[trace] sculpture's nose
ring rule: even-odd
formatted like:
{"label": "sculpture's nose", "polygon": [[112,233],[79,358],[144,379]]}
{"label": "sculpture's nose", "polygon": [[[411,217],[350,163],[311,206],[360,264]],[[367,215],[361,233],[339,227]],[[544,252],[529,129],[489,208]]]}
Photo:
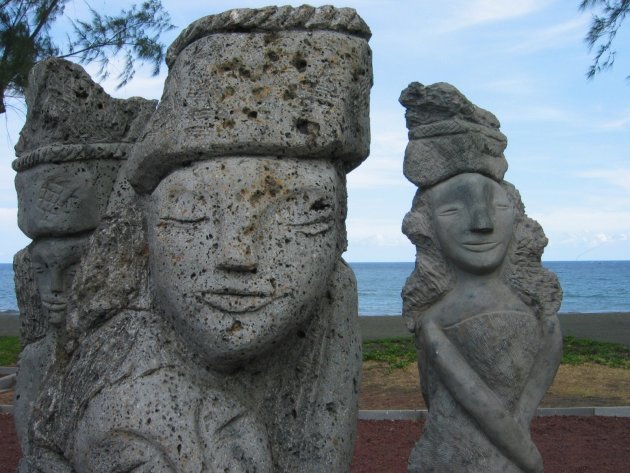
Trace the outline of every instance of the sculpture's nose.
{"label": "sculpture's nose", "polygon": [[470,216],[470,230],[474,232],[483,233],[491,233],[494,229],[493,220],[488,208],[485,206],[475,206],[472,210]]}
{"label": "sculpture's nose", "polygon": [[226,271],[247,272],[256,272],[258,261],[254,246],[255,225],[251,224],[245,227],[232,225],[231,228],[226,228],[222,235],[218,250],[218,256],[217,267],[222,270]]}
{"label": "sculpture's nose", "polygon": [[53,268],[50,273],[50,289],[52,293],[60,293],[64,292],[63,274],[61,270]]}

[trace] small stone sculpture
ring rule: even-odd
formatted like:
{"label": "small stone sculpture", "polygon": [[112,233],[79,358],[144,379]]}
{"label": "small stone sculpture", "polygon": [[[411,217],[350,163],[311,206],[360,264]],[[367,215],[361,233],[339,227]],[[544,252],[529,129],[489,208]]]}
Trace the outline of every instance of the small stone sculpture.
{"label": "small stone sculpture", "polygon": [[426,86],[413,82],[401,95],[400,102],[405,106],[410,141],[406,150],[404,170],[406,177],[420,188],[403,223],[403,231],[417,247],[416,267],[403,289],[403,314],[411,331],[415,332],[423,395],[429,410],[422,437],[413,450],[409,462],[409,473],[442,472],[474,473],[491,472],[543,472],[541,457],[530,437],[529,425],[539,403],[552,381],[560,361],[562,342],[557,315],[561,300],[561,291],[556,277],[541,267],[540,258],[547,241],[540,226],[526,216],[518,191],[503,179],[507,166],[503,153],[507,142],[494,115],[471,104],[455,87],[442,83]]}
{"label": "small stone sculpture", "polygon": [[[61,59],[49,58],[36,65],[30,73],[26,97],[28,108],[27,120],[16,148],[17,158],[12,165],[17,172],[16,187],[18,194],[18,224],[25,234],[34,239],[33,243],[17,254],[14,263],[16,278],[16,290],[22,321],[22,336],[23,350],[20,356],[16,390],[15,409],[16,425],[25,459],[33,449],[30,429],[33,409],[41,392],[58,382],[53,378],[64,375],[62,366],[66,363],[66,317],[69,311],[73,279],[88,245],[90,234],[100,222],[120,167],[139,131],[155,108],[155,102],[137,98],[126,100],[113,99],[94,83],[81,67]],[[27,462],[22,462],[21,471],[26,468]]]}
{"label": "small stone sculpture", "polygon": [[233,10],[201,19],[190,25],[170,47],[167,56],[169,71],[162,100],[121,172],[102,222],[93,234],[73,284],[73,309],[68,315],[67,327],[74,345],[56,385],[51,384],[36,405],[31,430],[36,445],[23,472],[88,473],[128,471],[221,473],[228,472],[348,472],[352,458],[360,379],[361,353],[354,274],[340,257],[346,246],[346,173],[360,164],[369,153],[369,92],[372,82],[369,29],[354,10],[304,6]]}

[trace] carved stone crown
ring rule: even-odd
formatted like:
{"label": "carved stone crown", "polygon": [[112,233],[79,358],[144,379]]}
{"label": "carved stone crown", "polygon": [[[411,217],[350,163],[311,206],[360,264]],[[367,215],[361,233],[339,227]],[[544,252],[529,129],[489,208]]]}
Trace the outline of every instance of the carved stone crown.
{"label": "carved stone crown", "polygon": [[133,144],[156,107],[157,102],[137,97],[125,100],[112,98],[97,84],[90,77],[81,66],[60,58],[48,58],[34,66],[29,75],[29,81],[25,96],[28,107],[26,123],[20,134],[20,139],[15,148],[18,158],[13,163],[14,171],[23,171],[39,164],[98,159],[126,159]]}
{"label": "carved stone crown", "polygon": [[369,154],[369,93],[372,83],[371,52],[367,42],[371,31],[354,10],[345,8],[301,6],[233,10],[203,18],[190,25],[169,48],[167,59],[169,74],[162,99],[130,161],[129,180],[138,192],[149,192],[171,171],[190,162],[218,157],[241,156],[264,156],[340,160],[347,172],[359,165]]}
{"label": "carved stone crown", "polygon": [[497,181],[502,180],[507,168],[507,162],[503,153],[507,145],[507,139],[501,131],[498,119],[491,113],[471,103],[464,95],[451,85],[446,83],[438,83],[428,86],[413,82],[401,94],[399,101],[407,109],[405,114],[409,139],[405,154],[404,173],[409,180],[424,190],[458,174],[472,172],[483,174]]}

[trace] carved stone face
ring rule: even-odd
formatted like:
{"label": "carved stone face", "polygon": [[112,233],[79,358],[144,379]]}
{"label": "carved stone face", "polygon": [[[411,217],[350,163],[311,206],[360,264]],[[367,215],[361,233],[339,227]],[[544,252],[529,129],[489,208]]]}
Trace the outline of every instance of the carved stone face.
{"label": "carved stone face", "polygon": [[339,257],[337,245],[342,223],[339,196],[344,184],[332,164],[325,161],[265,158],[241,158],[231,157],[204,161],[174,172],[162,181],[151,196],[147,212],[151,270],[157,307],[172,320],[178,333],[210,363],[229,366],[264,352],[311,316],[325,292],[329,277]]}
{"label": "carved stone face", "polygon": [[108,200],[119,166],[119,162],[105,160],[98,162],[83,161],[58,164],[44,164],[18,173],[14,181],[18,195],[18,225],[23,232],[32,238],[67,235],[93,229],[98,225]]}
{"label": "carved stone face", "polygon": [[89,236],[82,237],[58,238],[43,239],[34,243],[31,252],[32,267],[41,301],[44,315],[49,318],[51,325],[58,327],[64,323],[67,311],[68,299],[74,277],[82,255],[88,243]]}
{"label": "carved stone face", "polygon": [[436,236],[445,257],[456,267],[466,272],[476,274],[488,274],[499,268],[504,259],[512,237],[515,215],[513,206],[506,193],[500,185],[491,179],[479,174],[467,173],[455,176],[439,184],[430,190],[430,199]]}

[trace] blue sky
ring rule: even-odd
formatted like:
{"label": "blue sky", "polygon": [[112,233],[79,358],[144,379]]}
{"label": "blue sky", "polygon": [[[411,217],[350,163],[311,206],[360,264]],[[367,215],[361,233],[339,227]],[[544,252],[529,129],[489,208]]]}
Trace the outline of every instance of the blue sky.
{"label": "blue sky", "polygon": [[[583,41],[591,14],[578,12],[578,0],[453,0],[447,2],[378,0],[349,1],[335,5],[354,7],[371,27],[374,65],[374,85],[371,96],[372,153],[362,166],[348,175],[349,210],[348,221],[349,247],[345,257],[349,261],[413,261],[415,250],[400,230],[403,215],[409,210],[415,187],[406,181],[401,171],[404,149],[407,142],[403,108],[397,103],[400,93],[412,80],[427,84],[443,81],[453,84],[473,102],[497,115],[509,142],[506,154],[510,167],[505,177],[519,188],[529,215],[541,223],[550,241],[543,259],[550,260],[583,260],[630,259],[630,81],[624,79],[630,72],[630,25],[624,25],[616,38],[617,60],[614,69],[587,82],[585,73],[592,60]],[[16,226],[16,199],[10,165],[24,114],[10,111],[2,120],[0,144],[0,262],[10,262],[14,253],[29,243]],[[261,7],[269,1],[206,2],[163,0],[177,28],[163,37],[168,45],[186,25],[199,17],[237,7]],[[148,69],[140,70],[135,80],[122,89],[116,90],[114,78],[101,83],[115,97],[141,96],[159,99],[166,73],[165,66],[159,77],[149,77]],[[114,12],[129,2],[91,0],[91,5],[101,12]],[[84,3],[79,1],[68,4],[67,13],[81,13]],[[88,65],[87,70],[93,74],[97,68]],[[318,6],[331,2],[310,2]]]}

